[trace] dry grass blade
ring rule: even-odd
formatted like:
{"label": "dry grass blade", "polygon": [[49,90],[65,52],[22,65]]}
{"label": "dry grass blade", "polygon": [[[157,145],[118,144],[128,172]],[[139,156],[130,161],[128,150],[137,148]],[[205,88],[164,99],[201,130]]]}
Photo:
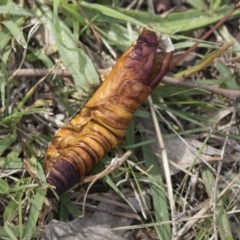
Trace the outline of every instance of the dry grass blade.
{"label": "dry grass blade", "polygon": [[189,218],[191,219],[185,224],[184,225],[181,229],[180,228],[174,237],[173,239],[175,240],[179,240],[183,238],[181,237],[190,230],[194,225],[196,223],[205,215],[209,208],[207,205],[206,207],[204,207],[196,214],[191,218],[193,219]]}
{"label": "dry grass blade", "polygon": [[[168,193],[168,197],[170,205],[172,219],[174,219],[175,215],[175,204],[174,200],[172,184],[171,179],[171,175],[170,173],[168,160],[162,136],[157,119],[157,116],[153,107],[153,103],[151,97],[148,98],[151,113],[153,121],[155,128],[159,146],[162,152],[162,157],[165,174],[167,185]],[[173,235],[175,235],[177,231],[176,225],[173,220],[173,227],[172,231]]]}

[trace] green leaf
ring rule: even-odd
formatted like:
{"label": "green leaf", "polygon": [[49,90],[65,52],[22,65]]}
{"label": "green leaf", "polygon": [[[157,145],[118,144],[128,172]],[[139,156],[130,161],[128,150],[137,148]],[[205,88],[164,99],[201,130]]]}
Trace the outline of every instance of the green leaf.
{"label": "green leaf", "polygon": [[[65,23],[54,17],[54,12],[53,14],[43,0],[41,1],[44,14],[43,16],[39,16],[41,20],[45,23],[45,25],[49,32],[55,40],[58,49],[64,63],[71,73],[74,79],[74,82],[78,91],[82,94],[84,91],[89,92],[91,89],[92,85],[99,83],[99,78],[97,73],[89,57],[85,54],[83,50],[78,48],[78,42],[77,40],[69,29],[65,24]],[[39,15],[41,13],[36,13]]]}
{"label": "green leaf", "polygon": [[203,10],[204,11],[208,10],[208,6],[206,4],[204,0],[196,0],[198,1],[194,0],[186,0],[186,2],[195,8],[199,10]]}
{"label": "green leaf", "polygon": [[46,183],[46,177],[44,172],[43,167],[38,159],[35,156],[31,157],[28,161],[28,165],[30,169],[30,170],[41,182],[42,183]]}
{"label": "green leaf", "polygon": [[210,0],[210,8],[215,11],[219,9],[221,7],[222,1],[223,0]]}
{"label": "green leaf", "polygon": [[[46,111],[46,109],[44,108],[34,108],[32,109],[23,110],[20,112],[16,112],[4,118],[3,117],[2,123],[4,124],[11,123],[15,123],[15,124],[25,115],[37,113],[45,113]],[[31,95],[32,94],[27,94],[18,104],[19,107],[22,107],[29,98]],[[13,110],[16,111],[18,107],[17,107]],[[1,153],[1,149],[0,151]]]}
{"label": "green leaf", "polygon": [[0,14],[8,14],[22,16],[33,16],[33,14],[29,11],[23,8],[18,6],[19,5],[11,4],[7,4],[9,5],[1,6],[0,7]]}
{"label": "green leaf", "polygon": [[226,81],[222,84],[225,88],[235,90],[240,90],[240,87],[238,83],[233,79],[232,80]]}
{"label": "green leaf", "polygon": [[126,46],[130,46],[135,39],[137,39],[139,32],[133,30],[131,34],[132,39],[130,39],[129,32],[128,32],[126,27],[118,24],[112,24],[109,26],[104,27],[106,28],[101,28],[102,33],[108,40],[109,44],[116,46],[119,49],[123,52],[126,50]]}
{"label": "green leaf", "polygon": [[71,6],[68,2],[64,1],[61,1],[61,6],[67,13],[70,17],[74,18],[74,22],[77,22],[84,26],[86,25],[86,21],[85,20],[79,13],[79,11],[77,5],[71,4]]}
{"label": "green leaf", "polygon": [[227,80],[231,80],[233,78],[231,73],[227,66],[221,61],[219,60],[215,62],[215,67],[216,69],[219,73],[222,79]]}
{"label": "green leaf", "polygon": [[18,192],[22,190],[25,190],[30,188],[39,187],[38,184],[23,184],[25,185],[17,186],[13,187],[9,189],[9,193]]}
{"label": "green leaf", "polygon": [[16,137],[12,134],[10,135],[9,135],[4,138],[0,140],[0,155],[15,141]]}
{"label": "green leaf", "polygon": [[13,231],[11,230],[10,226],[11,225],[7,223],[9,222],[5,222],[4,224],[4,228],[6,232],[9,236],[11,240],[18,240],[15,235]]}
{"label": "green leaf", "polygon": [[24,167],[24,165],[22,161],[22,158],[16,157],[14,157],[14,156],[10,154],[14,152],[12,152],[8,155],[10,156],[5,157],[1,157],[0,160],[0,168],[9,169],[23,169]]}
{"label": "green leaf", "polygon": [[129,22],[140,26],[147,26],[141,22],[143,21],[138,20],[134,17],[132,17],[122,13],[121,12],[109,7],[102,5],[98,4],[88,3],[84,1],[81,1],[81,6],[87,8],[96,10],[107,16],[111,18],[113,18],[121,20],[125,22]]}
{"label": "green leaf", "polygon": [[234,55],[238,56],[239,58],[240,54],[240,43],[236,37],[237,36],[232,35],[232,33],[230,29],[228,29],[227,24],[225,25],[221,25],[217,30],[218,33],[223,42],[228,42],[233,41],[234,43],[228,51],[234,53]]}
{"label": "green leaf", "polygon": [[68,218],[69,213],[71,215],[73,219],[77,219],[82,213],[70,200],[68,194],[63,194],[65,195],[61,196],[60,214],[60,220],[66,221]]}
{"label": "green leaf", "polygon": [[[0,225],[0,235],[1,239],[14,239],[14,237],[17,237],[17,239],[21,239],[20,235],[20,231],[19,226],[12,226],[8,224],[5,229],[5,227],[1,227]],[[33,239],[38,238],[41,236],[42,232],[42,230],[38,229],[36,229],[33,234],[32,237]],[[11,238],[9,238],[9,234],[13,234],[13,237]],[[23,229],[24,231],[24,227],[23,225]]]}
{"label": "green leaf", "polygon": [[[172,33],[177,33],[189,31],[203,27],[207,26],[216,22],[223,18],[230,10],[234,7],[227,5],[222,7],[215,12],[210,11],[212,10],[206,11],[202,11],[197,9],[180,12],[173,13],[164,18],[160,18],[159,16],[140,11],[126,10],[118,7],[118,11],[130,16],[134,16],[135,19],[140,21],[143,23],[150,24],[157,28],[158,31],[171,34]],[[237,9],[232,15],[232,17],[240,15],[240,9]]]}
{"label": "green leaf", "polygon": [[19,28],[17,24],[15,22],[8,20],[4,21],[2,21],[2,23],[9,31],[15,38],[19,43],[21,45],[25,48],[26,48],[27,44],[22,32]]}
{"label": "green leaf", "polygon": [[9,192],[9,186],[7,182],[2,179],[0,179],[0,194],[5,194]]}
{"label": "green leaf", "polygon": [[[1,95],[2,105],[4,107],[6,106],[6,102],[7,102],[5,98],[9,99],[8,92],[7,90],[6,92],[6,85],[8,89],[9,83],[6,76],[7,76],[7,63],[11,52],[11,48],[10,47],[6,47],[3,51],[2,56],[0,79],[0,91]],[[5,44],[7,44],[7,41],[4,45],[4,42],[2,48],[4,48]],[[6,38],[5,40],[11,40],[7,38]],[[1,32],[0,34],[0,39],[1,37]],[[1,42],[0,45],[2,44]],[[1,50],[1,45],[0,48]]]}
{"label": "green leaf", "polygon": [[179,110],[175,110],[166,106],[160,105],[162,106],[156,106],[157,109],[162,109],[160,110],[168,111],[174,114],[174,115],[186,120],[197,125],[197,126],[206,127],[199,121],[210,121],[214,122],[214,119],[209,119],[209,117],[205,117],[205,116],[193,113],[178,111]]}
{"label": "green leaf", "polygon": [[126,132],[125,139],[127,147],[129,145],[133,145],[135,142],[135,133],[134,135],[135,129],[135,121],[132,119],[129,124]]}
{"label": "green leaf", "polygon": [[199,240],[206,239],[205,237],[207,236],[209,228],[210,230],[211,228],[211,226],[212,222],[209,218],[205,220],[203,224],[203,226],[201,226],[200,230],[195,239],[195,240]]}
{"label": "green leaf", "polygon": [[21,201],[21,198],[22,194],[23,193],[19,192],[18,193],[11,195],[11,199],[10,200],[5,208],[3,215],[4,222],[8,222],[10,223],[16,218],[18,209],[19,201]]}
{"label": "green leaf", "polygon": [[[13,34],[9,34],[12,32],[4,26],[2,30],[1,32],[0,30],[0,51],[7,51],[3,49],[7,46],[8,48],[12,49],[11,48],[11,44],[9,44],[7,43],[11,40]],[[25,20],[23,17],[12,17],[11,19],[13,23],[15,23],[18,27],[22,26]],[[1,77],[1,73],[0,75]],[[8,44],[8,45],[8,47],[7,45]]]}
{"label": "green leaf", "polygon": [[32,239],[32,234],[34,233],[39,215],[41,211],[44,201],[46,193],[46,191],[38,188],[36,194],[31,202],[31,207],[28,220],[26,226],[26,228],[24,232],[24,239],[28,240]]}
{"label": "green leaf", "polygon": [[108,185],[120,196],[121,196],[132,209],[135,213],[136,211],[135,209],[132,205],[127,199],[119,188],[117,185],[116,187],[116,185],[108,175],[104,177],[105,180]]}
{"label": "green leaf", "polygon": [[[152,197],[154,207],[155,217],[157,222],[162,222],[169,221],[168,205],[168,201],[166,195],[167,194],[160,189],[165,189],[161,174],[159,170],[159,166],[156,158],[152,152],[151,153],[150,147],[146,145],[142,147],[143,151],[144,159],[146,159],[145,164],[147,168],[153,166],[151,170],[150,175],[154,178],[156,183],[161,187],[159,188],[152,184],[150,186]],[[171,229],[170,224],[163,224],[165,225],[155,227],[158,233],[159,238],[162,240],[171,240]],[[142,135],[141,137],[143,142],[147,138]],[[151,182],[153,181],[150,177],[149,180]]]}

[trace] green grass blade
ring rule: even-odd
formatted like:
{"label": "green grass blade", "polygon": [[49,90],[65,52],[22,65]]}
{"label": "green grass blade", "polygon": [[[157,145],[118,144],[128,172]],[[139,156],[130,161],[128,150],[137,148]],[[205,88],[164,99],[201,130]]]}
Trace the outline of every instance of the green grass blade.
{"label": "green grass blade", "polygon": [[0,140],[0,155],[16,140],[16,137],[13,135],[9,135],[4,138]]}
{"label": "green grass blade", "polygon": [[[150,24],[154,26],[161,32],[170,34],[175,33],[181,33],[192,30],[207,26],[216,22],[223,18],[230,10],[232,10],[233,6],[227,5],[223,6],[215,12],[212,12],[212,10],[207,11],[203,11],[196,9],[191,9],[187,11],[173,13],[162,19],[159,16],[140,11],[126,10],[118,7],[118,11],[125,14],[129,16],[134,16],[135,19],[142,22],[146,24]],[[237,9],[232,16],[240,16],[240,9]]]}
{"label": "green grass blade", "polygon": [[9,187],[8,183],[4,180],[0,178],[0,194],[7,194],[9,191]]}
{"label": "green grass blade", "polygon": [[27,44],[27,43],[22,32],[19,28],[17,24],[16,23],[12,21],[7,20],[5,21],[0,22],[6,27],[15,39],[25,48],[26,48]]}
{"label": "green grass blade", "polygon": [[5,222],[4,227],[4,228],[6,232],[9,236],[11,240],[18,240],[15,235],[13,231],[11,229],[8,224],[8,222]]}
{"label": "green grass blade", "polygon": [[122,13],[121,12],[109,7],[103,5],[97,4],[88,3],[84,1],[81,1],[81,6],[91,9],[93,9],[99,11],[104,15],[109,16],[107,17],[113,18],[124,21],[124,22],[128,22],[141,26],[147,26],[141,22],[143,21],[137,20],[136,20],[135,16],[134,18],[130,16],[126,15]]}
{"label": "green grass blade", "polygon": [[28,240],[32,239],[32,234],[34,233],[39,215],[41,211],[45,197],[46,193],[46,191],[39,188],[40,189],[37,189],[36,193],[31,203],[32,203],[30,211],[29,216],[24,233],[24,239]]}
{"label": "green grass blade", "polygon": [[[166,195],[161,189],[165,189],[164,183],[163,183],[158,163],[156,158],[150,150],[150,147],[146,145],[142,147],[146,167],[148,168],[151,166],[153,166],[150,173],[151,177],[153,177],[158,185],[161,187],[159,188],[154,185],[150,185],[150,186],[154,208],[155,217],[157,222],[162,222],[169,221],[168,203]],[[158,233],[159,238],[162,240],[170,240],[171,238],[171,229],[170,224],[165,224],[161,226],[157,226],[156,229]],[[150,182],[152,182],[152,179],[149,179]],[[144,140],[144,138],[142,135],[142,140]]]}
{"label": "green grass blade", "polygon": [[[9,225],[5,227],[0,226],[0,238],[3,239],[12,239],[10,240],[17,238],[15,239],[20,239],[19,228],[19,226],[13,226]],[[41,236],[42,230],[40,230],[36,229],[33,234],[32,237],[33,239],[38,238]],[[8,231],[11,234],[13,234],[13,238],[9,238],[9,236]],[[6,230],[7,227],[7,232]],[[24,228],[23,229],[24,231]]]}
{"label": "green grass blade", "polygon": [[[10,200],[5,208],[3,215],[4,222],[8,222],[11,223],[15,218],[17,214],[19,202],[22,200],[20,198],[22,195],[20,191],[19,192],[13,195],[12,194],[11,200]],[[18,182],[17,184],[19,184]]]}
{"label": "green grass blade", "polygon": [[[224,203],[222,199],[221,199],[217,201],[216,206],[216,217],[218,225],[218,230],[220,234],[221,239],[224,240],[233,240],[233,238],[230,226],[229,220],[224,207]],[[212,172],[209,168],[205,167],[202,170],[202,176],[205,183],[205,187],[210,198],[212,198],[212,195],[215,183],[215,178]],[[218,193],[217,191],[217,195],[218,197]]]}
{"label": "green grass blade", "polygon": [[135,213],[136,211],[135,209],[132,205],[127,199],[122,192],[116,185],[109,176],[106,176],[105,178],[105,182],[120,196],[126,201],[128,205],[132,208]]}
{"label": "green grass blade", "polygon": [[61,198],[60,215],[60,220],[66,221],[69,217],[68,218],[69,214],[71,215],[73,219],[77,219],[82,213],[70,200],[68,194],[64,194]]}
{"label": "green grass blade", "polygon": [[0,6],[0,14],[8,14],[22,16],[27,16],[25,17],[33,16],[33,14],[28,10],[24,8],[18,6],[18,5],[11,3],[12,4],[8,4],[4,6]]}
{"label": "green grass blade", "polygon": [[195,8],[199,10],[206,11],[208,10],[208,6],[207,5],[204,1],[205,0],[196,0],[198,1],[192,0],[187,0],[186,2]]}
{"label": "green grass blade", "polygon": [[208,230],[211,229],[212,222],[211,219],[206,219],[206,220],[201,228],[195,239],[195,240],[199,240],[206,239],[206,236],[208,236]]}
{"label": "green grass blade", "polygon": [[210,0],[210,8],[214,11],[218,10],[221,6],[222,2],[222,0]]}

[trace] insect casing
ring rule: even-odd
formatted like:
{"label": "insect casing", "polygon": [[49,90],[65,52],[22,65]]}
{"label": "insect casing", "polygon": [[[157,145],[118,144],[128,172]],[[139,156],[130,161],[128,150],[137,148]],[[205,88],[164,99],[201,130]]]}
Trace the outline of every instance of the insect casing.
{"label": "insect casing", "polygon": [[169,64],[173,53],[173,47],[170,39],[164,35],[157,37],[156,33],[151,30],[144,28],[140,34],[136,42],[133,43],[116,63],[102,84],[83,108],[80,113],[67,124],[56,132],[48,148],[45,160],[45,170],[47,174],[47,180],[51,185],[55,186],[57,194],[60,195],[71,188],[75,184],[99,162],[105,154],[116,146],[121,143],[129,123],[134,113],[140,105],[151,93],[158,84],[168,69]]}

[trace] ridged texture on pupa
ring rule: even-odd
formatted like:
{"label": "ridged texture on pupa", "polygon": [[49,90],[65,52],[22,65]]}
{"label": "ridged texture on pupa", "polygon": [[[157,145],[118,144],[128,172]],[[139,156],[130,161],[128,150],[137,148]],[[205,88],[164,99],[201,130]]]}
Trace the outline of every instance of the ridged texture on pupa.
{"label": "ridged texture on pupa", "polygon": [[152,91],[160,81],[167,69],[173,52],[166,47],[157,36],[155,32],[144,28],[140,34],[136,42],[133,43],[117,62],[102,84],[77,116],[73,118],[70,122],[56,132],[48,148],[45,160],[45,170],[47,174],[47,181],[51,184],[56,187],[56,192],[60,195],[71,188],[79,179],[87,173],[101,160],[104,155],[120,143],[124,136],[129,123],[134,113],[145,99],[149,96]]}

